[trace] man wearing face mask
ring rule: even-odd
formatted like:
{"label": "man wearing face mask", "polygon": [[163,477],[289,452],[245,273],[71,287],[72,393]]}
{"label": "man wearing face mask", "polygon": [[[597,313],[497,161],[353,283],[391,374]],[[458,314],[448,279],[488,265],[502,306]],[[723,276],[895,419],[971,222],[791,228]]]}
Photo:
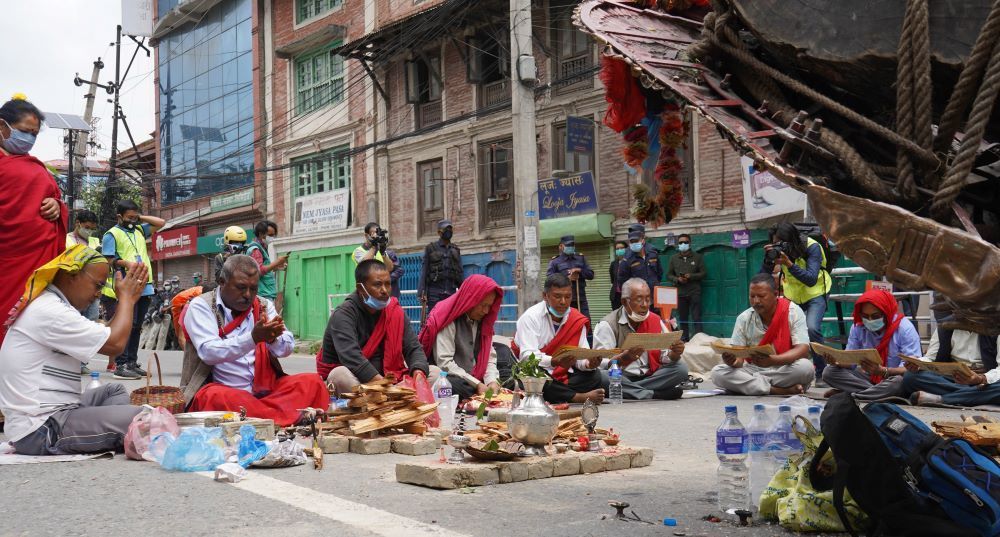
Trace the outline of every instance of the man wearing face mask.
{"label": "man wearing face mask", "polygon": [[[627,349],[616,357],[624,373],[622,381],[623,397],[631,399],[657,399],[668,400],[680,398],[683,392],[679,385],[688,379],[688,367],[680,361],[685,347],[684,342],[678,342],[670,348],[647,352],[640,348]],[[650,311],[651,293],[647,284],[641,278],[632,278],[622,285],[622,307],[611,312],[600,321],[594,330],[594,349],[620,349],[629,333],[666,333],[670,331],[661,318]],[[610,383],[607,371],[612,359],[605,359],[602,363],[602,373],[604,384]]]}
{"label": "man wearing face mask", "polygon": [[606,387],[598,370],[601,363],[601,358],[577,360],[571,356],[553,357],[557,350],[564,346],[589,347],[587,336],[590,320],[570,305],[572,298],[571,282],[564,274],[556,273],[547,277],[543,290],[543,301],[528,308],[517,321],[517,328],[511,348],[518,360],[523,360],[533,355],[540,360],[540,365],[550,373],[555,382],[546,382],[543,394],[544,400],[555,404],[571,402],[582,403],[589,399],[601,404],[605,396]]}
{"label": "man wearing face mask", "polygon": [[20,297],[24,286],[33,271],[57,256],[64,250],[68,213],[61,201],[61,192],[54,178],[40,161],[29,154],[44,119],[44,115],[20,94],[0,107],[0,212],[0,244],[5,245],[0,256],[4,269],[0,274],[0,343],[8,327],[8,314]]}
{"label": "man wearing face mask", "polygon": [[646,243],[644,228],[640,225],[636,224],[628,234],[629,251],[625,258],[619,266],[617,281],[624,282],[631,278],[636,277],[643,279],[652,290],[661,283],[663,276],[663,268],[659,261],[659,254],[657,250]]}
{"label": "man wearing face mask", "polygon": [[214,275],[216,282],[220,275],[225,262],[231,255],[243,254],[246,250],[247,234],[245,229],[239,226],[230,226],[225,229],[223,236],[223,251],[216,255],[214,259]]}
{"label": "man wearing face mask", "polygon": [[398,301],[392,297],[390,276],[383,262],[371,259],[360,262],[355,270],[356,289],[334,310],[324,334],[322,348],[316,358],[317,374],[332,383],[337,394],[349,393],[358,384],[380,380],[391,373],[398,381],[409,374],[419,381],[428,380],[432,385],[440,372],[436,367],[428,365],[427,358]]}
{"label": "man wearing face mask", "polygon": [[401,300],[401,291],[398,283],[406,271],[399,262],[395,252],[388,248],[388,233],[381,228],[377,222],[370,222],[364,227],[365,242],[356,248],[352,257],[356,265],[365,260],[373,259],[383,262],[390,273],[392,285],[392,296]]}
{"label": "man wearing face mask", "polygon": [[[157,229],[165,225],[164,219],[139,214],[139,206],[131,200],[123,200],[118,203],[117,210],[118,224],[105,233],[102,242],[102,254],[109,259],[113,271],[125,271],[138,264],[145,265],[148,275],[147,283],[134,310],[133,330],[125,351],[114,359],[115,365],[114,378],[133,380],[147,375],[137,362],[142,325],[154,293],[152,265],[147,250],[146,240]],[[102,298],[102,303],[106,303],[106,312],[111,308],[113,316],[113,307]],[[109,277],[108,286],[112,286],[113,282]]]}
{"label": "man wearing face mask", "polygon": [[551,258],[547,271],[547,275],[561,273],[567,276],[571,282],[573,293],[571,303],[571,307],[578,309],[585,316],[589,317],[589,307],[586,294],[586,288],[587,280],[594,280],[594,272],[583,255],[576,252],[574,234],[561,237],[559,246],[560,254]]}
{"label": "man wearing face mask", "polygon": [[438,232],[440,239],[427,245],[424,252],[421,276],[418,285],[418,296],[422,304],[426,305],[426,311],[430,312],[438,302],[454,294],[464,279],[464,269],[462,264],[460,248],[451,242],[453,235],[453,226],[450,220],[445,219],[438,222]]}
{"label": "man wearing face mask", "polygon": [[881,363],[864,362],[858,367],[845,365],[840,367],[832,357],[824,356],[828,367],[823,370],[822,377],[831,388],[824,396],[829,397],[841,391],[853,394],[856,400],[873,400],[902,395],[903,391],[902,380],[906,370],[901,362],[900,354],[916,357],[921,356],[921,342],[918,332],[908,318],[898,311],[899,305],[891,293],[881,289],[871,289],[863,294],[855,303],[853,315],[854,321],[845,350],[876,349],[881,357]]}
{"label": "man wearing face mask", "polygon": [[[101,251],[101,240],[97,235],[97,218],[96,214],[88,210],[81,210],[76,213],[74,231],[66,234],[66,249],[76,245],[81,245],[86,246],[96,251]],[[99,316],[99,311],[100,299],[95,299],[87,309],[83,311],[84,317],[91,321],[96,321]],[[81,367],[81,375],[90,375],[90,370],[85,362]]]}
{"label": "man wearing face mask", "polygon": [[678,290],[678,316],[685,338],[689,339],[704,330],[701,323],[701,283],[706,274],[704,263],[702,256],[691,248],[691,237],[687,234],[680,234],[677,239],[677,245],[678,253],[671,258],[668,265],[667,277],[668,283],[672,283]]}
{"label": "man wearing face mask", "polygon": [[277,234],[277,226],[273,221],[266,220],[256,223],[254,229],[255,240],[246,248],[246,254],[252,257],[257,263],[260,270],[260,286],[259,295],[272,301],[276,299],[278,291],[277,279],[273,272],[287,268],[288,255],[281,255],[272,263],[268,250],[268,244]]}
{"label": "man wearing face mask", "polygon": [[615,244],[615,256],[610,266],[610,280],[612,284],[610,294],[610,300],[613,311],[620,308],[621,304],[622,291],[621,286],[624,282],[618,281],[618,272],[621,264],[628,251],[628,243],[624,241],[617,241]]}

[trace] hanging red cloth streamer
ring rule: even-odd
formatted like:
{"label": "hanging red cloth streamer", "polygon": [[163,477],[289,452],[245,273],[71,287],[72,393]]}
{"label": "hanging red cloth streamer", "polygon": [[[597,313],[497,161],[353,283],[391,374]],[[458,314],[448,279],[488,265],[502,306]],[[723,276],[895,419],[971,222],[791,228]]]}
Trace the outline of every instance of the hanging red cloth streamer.
{"label": "hanging red cloth streamer", "polygon": [[645,115],[645,98],[637,81],[630,71],[630,67],[624,60],[611,56],[603,56],[600,78],[605,87],[605,98],[608,103],[608,107],[604,118],[604,124],[618,133],[638,123]]}

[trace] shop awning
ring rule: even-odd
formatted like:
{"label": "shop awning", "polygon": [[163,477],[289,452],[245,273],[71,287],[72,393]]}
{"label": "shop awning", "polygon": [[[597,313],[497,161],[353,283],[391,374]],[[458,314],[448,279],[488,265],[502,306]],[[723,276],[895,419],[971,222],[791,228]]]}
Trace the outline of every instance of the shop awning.
{"label": "shop awning", "polygon": [[544,220],[540,220],[540,239],[542,247],[558,244],[561,237],[567,235],[574,235],[577,242],[582,243],[608,240],[613,237],[612,224],[615,215],[610,214],[596,213],[594,214],[580,215]]}

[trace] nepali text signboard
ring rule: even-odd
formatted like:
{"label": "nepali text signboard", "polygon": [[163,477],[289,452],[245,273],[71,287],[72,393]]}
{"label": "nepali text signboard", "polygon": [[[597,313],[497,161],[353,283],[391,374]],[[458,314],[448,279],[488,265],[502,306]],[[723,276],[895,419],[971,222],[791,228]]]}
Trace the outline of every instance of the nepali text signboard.
{"label": "nepali text signboard", "polygon": [[538,182],[539,218],[543,220],[568,216],[595,213],[598,209],[594,181],[592,172],[589,171],[566,177],[551,178]]}
{"label": "nepali text signboard", "polygon": [[775,177],[769,172],[758,170],[755,166],[752,158],[744,156],[741,160],[741,164],[746,221],[755,221],[776,216],[805,210],[806,204],[806,195],[792,188]]}
{"label": "nepali text signboard", "polygon": [[593,152],[594,144],[594,121],[588,118],[571,116],[567,116],[566,125],[567,152],[588,154]]}
{"label": "nepali text signboard", "polygon": [[152,250],[151,257],[155,260],[159,260],[177,258],[190,256],[196,253],[197,226],[186,227],[155,233],[152,238]]}
{"label": "nepali text signboard", "polygon": [[318,232],[345,229],[348,224],[347,216],[350,197],[350,189],[344,188],[297,198],[295,202],[294,225],[293,230],[295,234]]}
{"label": "nepali text signboard", "polygon": [[[215,234],[198,237],[197,242],[197,254],[213,254],[222,252],[224,244],[224,233]],[[244,227],[248,238],[248,242],[253,240],[253,227]]]}
{"label": "nepali text signboard", "polygon": [[252,204],[254,199],[254,187],[245,189],[212,197],[210,200],[210,204],[212,212],[217,212],[238,207],[246,206]]}

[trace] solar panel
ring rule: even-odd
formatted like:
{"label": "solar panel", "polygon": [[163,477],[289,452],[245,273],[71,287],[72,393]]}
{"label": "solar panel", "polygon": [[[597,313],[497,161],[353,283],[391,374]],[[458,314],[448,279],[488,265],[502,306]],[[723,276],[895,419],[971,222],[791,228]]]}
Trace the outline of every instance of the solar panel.
{"label": "solar panel", "polygon": [[83,117],[71,114],[63,114],[52,112],[43,112],[45,116],[45,123],[47,127],[54,129],[59,129],[89,132],[93,130],[90,124],[85,121]]}

